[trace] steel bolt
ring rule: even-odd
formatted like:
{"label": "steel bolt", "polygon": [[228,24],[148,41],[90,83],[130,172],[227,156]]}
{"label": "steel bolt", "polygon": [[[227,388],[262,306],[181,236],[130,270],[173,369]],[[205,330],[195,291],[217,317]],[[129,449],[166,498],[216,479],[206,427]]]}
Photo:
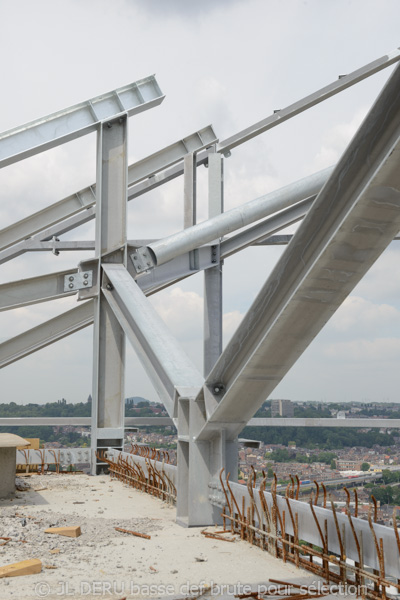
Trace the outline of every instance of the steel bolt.
{"label": "steel bolt", "polygon": [[69,286],[69,288],[73,288],[74,287],[73,283],[70,283]]}
{"label": "steel bolt", "polygon": [[112,290],[114,289],[112,284],[111,283],[107,283],[106,285],[106,289],[111,291]]}
{"label": "steel bolt", "polygon": [[134,254],[133,259],[137,261],[138,259],[139,258],[135,255]]}
{"label": "steel bolt", "polygon": [[108,122],[107,125],[108,128],[112,128],[112,123],[110,122]]}
{"label": "steel bolt", "polygon": [[90,274],[86,273],[83,275],[84,279],[88,279],[89,275]]}
{"label": "steel bolt", "polygon": [[88,285],[88,281],[86,280],[82,283],[86,286]]}
{"label": "steel bolt", "polygon": [[73,281],[74,279],[73,275],[72,277],[71,275],[69,278],[69,281]]}

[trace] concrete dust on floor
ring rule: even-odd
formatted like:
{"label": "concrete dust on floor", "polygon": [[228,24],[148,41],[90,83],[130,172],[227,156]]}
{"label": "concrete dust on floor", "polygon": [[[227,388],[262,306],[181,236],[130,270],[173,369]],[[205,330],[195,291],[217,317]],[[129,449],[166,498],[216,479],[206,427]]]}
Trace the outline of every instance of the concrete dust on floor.
{"label": "concrete dust on floor", "polygon": [[[12,538],[0,548],[0,566],[32,558],[39,558],[43,563],[42,573],[0,580],[0,600],[14,598],[31,600],[41,598],[52,600],[59,598],[130,598],[197,595],[211,585],[223,592],[222,586],[231,586],[229,591],[240,591],[240,586],[268,583],[269,577],[289,581],[314,582],[314,576],[272,557],[260,549],[238,539],[234,543],[208,538],[201,534],[202,528],[183,528],[175,523],[175,508],[157,498],[131,488],[108,476],[68,475],[44,474],[18,480],[19,491],[14,499],[0,501],[0,536]],[[76,538],[43,533],[48,527],[80,526],[82,534]],[[150,535],[150,540],[114,530],[117,527]]]}

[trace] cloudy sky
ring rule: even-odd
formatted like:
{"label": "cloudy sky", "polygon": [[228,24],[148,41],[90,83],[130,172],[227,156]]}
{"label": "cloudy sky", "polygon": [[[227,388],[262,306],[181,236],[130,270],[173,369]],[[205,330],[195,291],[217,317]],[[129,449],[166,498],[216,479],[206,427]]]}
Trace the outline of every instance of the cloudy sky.
{"label": "cloudy sky", "polygon": [[[158,107],[130,119],[129,134],[129,159],[131,163],[211,123],[221,140],[259,120],[399,46],[400,2],[394,0],[85,0],[0,0],[2,75],[0,132],[155,73],[166,100]],[[272,395],[296,400],[399,401],[400,323],[400,242],[393,242]],[[227,210],[337,162],[391,72],[392,67],[233,151],[232,157],[225,161],[225,205]],[[95,181],[95,138],[94,134],[0,171],[0,223],[2,228],[88,185]],[[1,400],[21,403],[54,401],[63,397],[72,402],[85,401],[91,389],[92,327],[7,367],[0,372]],[[225,261],[224,316],[225,342],[230,338],[283,249],[265,247],[246,251]],[[198,275],[159,294],[150,300],[201,370],[202,275]],[[165,236],[182,228],[182,180],[177,180],[129,204],[129,238]],[[0,283],[75,266],[87,254],[63,253],[57,257],[50,254],[26,254],[0,267]],[[7,339],[76,305],[74,297],[0,314],[0,339]],[[132,351],[128,349],[126,396],[141,395],[156,401],[156,394]],[[199,220],[206,217],[206,168],[199,171]],[[93,239],[93,225],[87,225],[69,234],[69,239]]]}

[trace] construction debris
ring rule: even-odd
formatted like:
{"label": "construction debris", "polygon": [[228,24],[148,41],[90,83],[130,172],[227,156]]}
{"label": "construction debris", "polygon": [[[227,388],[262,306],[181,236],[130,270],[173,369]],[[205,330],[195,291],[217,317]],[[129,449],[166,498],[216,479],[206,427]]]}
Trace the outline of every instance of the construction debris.
{"label": "construction debris", "polygon": [[76,538],[80,536],[81,535],[81,531],[80,526],[69,526],[67,527],[66,527],[49,528],[45,530],[45,533],[55,534],[68,537]]}
{"label": "construction debris", "polygon": [[201,534],[208,538],[225,541],[228,542],[235,542],[235,538],[232,538],[224,537],[215,533],[207,531],[208,530],[203,530],[202,529]]}
{"label": "construction debris", "polygon": [[0,567],[0,578],[22,576],[41,573],[42,568],[42,562],[38,559],[29,559]]}
{"label": "construction debris", "polygon": [[1,540],[5,540],[4,542],[0,543],[0,546],[3,546],[10,542],[12,538],[10,537],[0,537]]}
{"label": "construction debris", "polygon": [[142,538],[147,539],[151,539],[151,536],[146,534],[145,534],[130,530],[127,530],[119,527],[115,527],[115,530],[118,531],[125,533],[126,533]]}
{"label": "construction debris", "polygon": [[206,562],[208,561],[207,557],[205,557],[202,555],[195,557],[195,561],[198,562]]}

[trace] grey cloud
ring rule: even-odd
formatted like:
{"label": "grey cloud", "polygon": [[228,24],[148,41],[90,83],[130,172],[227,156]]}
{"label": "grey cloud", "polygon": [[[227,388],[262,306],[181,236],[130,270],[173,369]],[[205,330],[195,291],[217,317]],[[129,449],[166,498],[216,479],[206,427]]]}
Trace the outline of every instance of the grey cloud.
{"label": "grey cloud", "polygon": [[206,13],[224,8],[230,8],[233,4],[238,4],[240,0],[143,0],[135,0],[134,4],[137,9],[155,16],[165,15],[174,16],[179,16],[183,18],[189,18],[195,16],[201,16],[201,14]]}

